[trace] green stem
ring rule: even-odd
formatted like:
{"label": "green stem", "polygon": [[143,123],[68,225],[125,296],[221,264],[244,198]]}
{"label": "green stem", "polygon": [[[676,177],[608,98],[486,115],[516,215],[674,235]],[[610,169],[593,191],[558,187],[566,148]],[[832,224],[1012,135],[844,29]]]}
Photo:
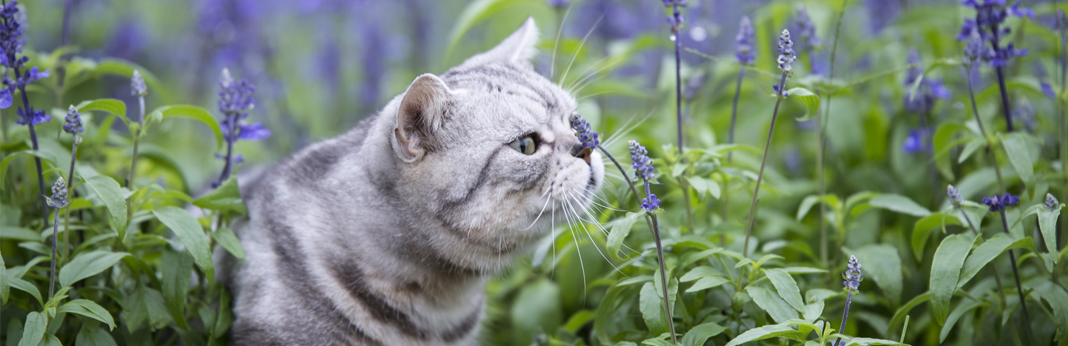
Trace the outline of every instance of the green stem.
{"label": "green stem", "polygon": [[1000,191],[1006,191],[1006,188],[995,153],[989,147],[990,137],[986,131],[981,118],[978,112],[972,81],[972,75],[970,65],[965,65],[966,69],[966,77],[970,103],[971,103],[973,114],[986,144],[985,152],[990,158],[993,163],[997,177],[1000,189]]}
{"label": "green stem", "polygon": [[[79,142],[77,133],[74,133],[72,139],[72,151],[67,182],[68,186],[71,190],[68,196],[67,205],[70,205],[70,199],[73,198],[73,176],[75,168],[75,162],[77,154],[77,147]],[[69,222],[70,208],[67,208],[65,212],[64,223],[64,260],[69,256]]]}
{"label": "green stem", "polygon": [[[144,120],[145,114],[145,107],[144,96],[139,96],[140,116],[138,120],[138,129],[132,133],[133,138],[133,142],[131,162],[125,186],[128,189],[132,191],[132,187],[136,168],[139,142],[143,133]],[[127,212],[127,229],[129,225],[132,217],[132,197],[126,200]]]}
{"label": "green stem", "polygon": [[53,229],[51,253],[51,260],[49,276],[49,300],[54,296],[55,288],[56,265],[57,259],[58,237],[58,222],[60,211],[60,209],[56,208],[53,224]]}
{"label": "green stem", "polygon": [[787,75],[784,71],[779,84],[779,93],[775,104],[766,142],[765,148],[752,199],[746,230],[746,234],[743,251],[743,256],[748,257],[748,246],[752,230],[760,187],[768,155],[777,117],[777,115],[781,102],[784,98],[785,86],[785,82]]}
{"label": "green stem", "polygon": [[673,344],[677,344],[675,329],[673,323],[673,316],[671,310],[671,306],[668,293],[668,283],[666,277],[666,271],[663,259],[664,258],[663,253],[660,234],[657,219],[655,214],[651,214],[655,242],[657,249],[657,255],[659,260],[660,276],[662,284],[662,291],[664,298],[664,304],[667,316],[667,320],[672,341]]}
{"label": "green stem", "polygon": [[[1020,306],[1023,312],[1025,325],[1029,340],[1033,341],[1034,339],[1031,329],[1029,314],[1026,307],[1026,302],[1022,286],[1019,275],[1014,250],[1008,250],[1013,271],[1013,273],[1020,301]],[[1005,233],[1011,235],[1007,224],[1007,220],[1004,209],[1000,209],[1000,214],[1003,227]]]}

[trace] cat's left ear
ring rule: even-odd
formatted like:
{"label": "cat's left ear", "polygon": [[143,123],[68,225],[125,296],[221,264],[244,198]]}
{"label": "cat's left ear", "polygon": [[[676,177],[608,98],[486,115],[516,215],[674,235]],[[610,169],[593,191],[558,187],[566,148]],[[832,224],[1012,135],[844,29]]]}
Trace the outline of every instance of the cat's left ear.
{"label": "cat's left ear", "polygon": [[397,113],[396,125],[392,142],[396,155],[406,162],[410,163],[419,159],[428,151],[437,146],[437,133],[445,120],[448,108],[453,99],[454,93],[439,77],[429,73],[418,76],[403,94]]}
{"label": "cat's left ear", "polygon": [[537,52],[536,45],[539,38],[539,30],[533,18],[529,17],[521,26],[521,27],[491,50],[472,57],[465,61],[461,66],[467,67],[481,65],[494,62],[503,63],[517,64],[525,66],[531,66],[529,61]]}

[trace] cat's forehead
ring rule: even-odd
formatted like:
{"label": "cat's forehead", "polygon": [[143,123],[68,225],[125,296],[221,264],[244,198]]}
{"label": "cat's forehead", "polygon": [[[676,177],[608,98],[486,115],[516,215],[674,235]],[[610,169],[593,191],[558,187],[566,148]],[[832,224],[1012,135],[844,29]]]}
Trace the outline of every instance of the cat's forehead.
{"label": "cat's forehead", "polygon": [[555,116],[570,114],[577,106],[575,99],[561,88],[529,68],[512,64],[485,64],[473,67],[455,68],[445,73],[442,78],[451,88],[463,90],[465,95],[479,102],[487,100],[495,100],[500,104],[478,104],[479,107],[502,109],[509,109],[521,112],[528,116],[526,120],[538,123],[547,123]]}

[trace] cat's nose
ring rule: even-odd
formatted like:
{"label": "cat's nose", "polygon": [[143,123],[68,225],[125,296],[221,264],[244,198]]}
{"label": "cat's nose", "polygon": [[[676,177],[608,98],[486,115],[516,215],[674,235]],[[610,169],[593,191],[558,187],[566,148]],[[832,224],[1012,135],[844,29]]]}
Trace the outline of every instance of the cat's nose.
{"label": "cat's nose", "polygon": [[580,142],[579,142],[572,145],[570,149],[570,153],[572,156],[582,158],[588,165],[591,160],[590,158],[592,150],[586,147]]}

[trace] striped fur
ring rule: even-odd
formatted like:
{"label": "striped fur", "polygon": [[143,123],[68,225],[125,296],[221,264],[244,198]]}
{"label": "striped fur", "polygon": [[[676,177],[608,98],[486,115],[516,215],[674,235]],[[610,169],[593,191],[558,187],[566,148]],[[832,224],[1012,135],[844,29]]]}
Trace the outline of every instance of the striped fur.
{"label": "striped fur", "polygon": [[[581,158],[572,154],[577,141],[567,121],[577,104],[571,95],[533,71],[527,60],[533,55],[538,31],[531,19],[497,47],[439,76],[423,75],[382,110],[344,135],[310,146],[256,178],[240,180],[250,216],[234,226],[248,257],[241,262],[217,250],[223,281],[236,296],[231,341],[236,345],[475,345],[485,300],[483,293],[484,278],[546,236],[553,222],[549,215],[563,213],[565,199],[586,207],[575,198],[589,198],[600,187],[604,169],[599,156]],[[541,143],[534,155],[524,155],[507,144],[527,134],[535,134]]]}

